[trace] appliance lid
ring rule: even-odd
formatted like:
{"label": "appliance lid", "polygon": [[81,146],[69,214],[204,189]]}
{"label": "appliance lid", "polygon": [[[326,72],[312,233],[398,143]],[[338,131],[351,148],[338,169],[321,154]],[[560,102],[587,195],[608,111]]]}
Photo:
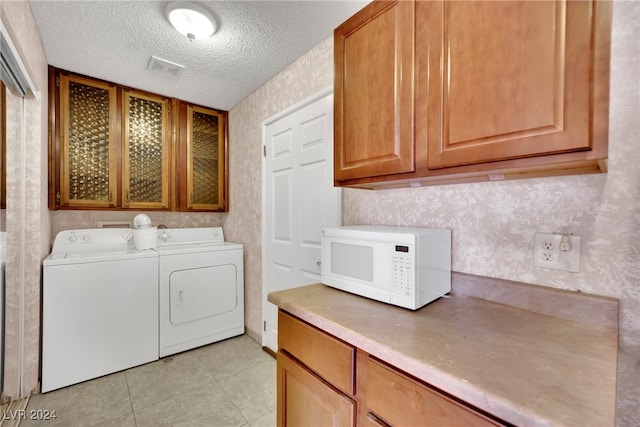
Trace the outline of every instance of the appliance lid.
{"label": "appliance lid", "polygon": [[157,253],[151,250],[147,251],[139,251],[128,247],[127,249],[118,251],[109,250],[78,252],[52,252],[43,262],[43,266],[62,265],[102,262],[129,260],[134,260],[142,258],[157,258]]}
{"label": "appliance lid", "polygon": [[59,252],[63,253],[78,252],[82,253],[106,251],[119,252],[126,251],[132,247],[131,239],[132,235],[131,229],[125,228],[100,228],[96,229],[87,229],[65,230],[58,233],[54,242],[52,252]]}

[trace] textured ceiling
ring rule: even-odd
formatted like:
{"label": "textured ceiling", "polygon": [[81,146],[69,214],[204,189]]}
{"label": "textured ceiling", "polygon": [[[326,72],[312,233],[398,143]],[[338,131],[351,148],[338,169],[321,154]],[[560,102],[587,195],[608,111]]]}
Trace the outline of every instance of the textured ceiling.
{"label": "textured ceiling", "polygon": [[[190,41],[175,30],[163,15],[167,1],[103,1],[31,0],[31,6],[40,31],[49,64],[63,69],[215,108],[229,110],[248,95],[292,62],[333,33],[333,29],[364,6],[369,1],[202,1],[196,2],[212,13],[218,24],[218,31],[207,40]],[[176,77],[147,70],[152,55],[187,67]]]}

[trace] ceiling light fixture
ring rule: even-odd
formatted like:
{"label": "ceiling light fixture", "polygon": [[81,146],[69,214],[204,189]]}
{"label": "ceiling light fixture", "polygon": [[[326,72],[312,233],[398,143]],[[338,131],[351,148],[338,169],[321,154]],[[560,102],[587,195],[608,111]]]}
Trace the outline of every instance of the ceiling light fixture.
{"label": "ceiling light fixture", "polygon": [[216,22],[212,15],[204,8],[194,3],[182,1],[169,2],[166,7],[165,12],[166,16],[169,21],[179,32],[187,37],[191,40],[198,39],[204,39],[210,37],[216,30]]}

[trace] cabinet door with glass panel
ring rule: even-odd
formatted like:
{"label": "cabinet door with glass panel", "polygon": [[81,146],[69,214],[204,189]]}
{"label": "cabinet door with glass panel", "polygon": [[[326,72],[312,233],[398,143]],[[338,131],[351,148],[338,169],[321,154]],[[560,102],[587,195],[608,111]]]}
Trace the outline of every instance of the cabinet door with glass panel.
{"label": "cabinet door with glass panel", "polygon": [[66,207],[115,207],[117,203],[117,157],[118,131],[116,127],[116,87],[110,84],[74,76],[61,74],[59,78],[60,108],[60,129],[59,140],[60,174],[59,189],[56,197],[59,205]]}
{"label": "cabinet door with glass panel", "polygon": [[123,93],[123,142],[122,165],[122,207],[137,209],[168,209],[170,201],[170,169],[169,164],[171,145],[171,136],[169,116],[170,100],[161,96],[146,94],[126,89]]}
{"label": "cabinet door with glass panel", "polygon": [[223,112],[186,104],[186,120],[182,121],[186,128],[184,143],[184,148],[186,168],[186,190],[182,202],[182,210],[189,211],[227,211],[227,205],[226,120],[226,112]]}

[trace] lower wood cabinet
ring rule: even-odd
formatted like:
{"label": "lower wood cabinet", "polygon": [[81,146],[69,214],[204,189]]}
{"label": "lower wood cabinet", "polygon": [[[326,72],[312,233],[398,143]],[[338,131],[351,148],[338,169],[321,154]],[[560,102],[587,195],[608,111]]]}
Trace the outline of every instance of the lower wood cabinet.
{"label": "lower wood cabinet", "polygon": [[277,418],[279,426],[355,426],[356,416],[356,405],[354,400],[355,380],[354,374],[355,348],[319,330],[280,310],[278,318],[279,331],[278,336],[279,351],[277,357]]}
{"label": "lower wood cabinet", "polygon": [[364,417],[381,425],[406,426],[419,425],[445,427],[474,426],[482,427],[502,425],[487,418],[468,407],[413,379],[403,373],[364,354],[358,353],[358,377],[365,391]]}
{"label": "lower wood cabinet", "polygon": [[391,366],[374,358],[365,352],[328,334],[281,310],[279,314],[277,369],[277,426],[388,426],[481,427],[507,425],[489,417],[451,396],[447,395]]}
{"label": "lower wood cabinet", "polygon": [[278,317],[279,333],[279,348],[284,349],[291,355],[345,394],[353,395],[355,391],[355,374],[354,370],[355,356],[355,348],[323,332],[284,312],[280,312]]}
{"label": "lower wood cabinet", "polygon": [[277,356],[277,392],[278,396],[277,413],[277,425],[282,426],[333,426],[337,427],[346,426],[355,426],[356,414],[356,406],[354,401],[333,387],[328,383],[283,352],[279,352]]}

